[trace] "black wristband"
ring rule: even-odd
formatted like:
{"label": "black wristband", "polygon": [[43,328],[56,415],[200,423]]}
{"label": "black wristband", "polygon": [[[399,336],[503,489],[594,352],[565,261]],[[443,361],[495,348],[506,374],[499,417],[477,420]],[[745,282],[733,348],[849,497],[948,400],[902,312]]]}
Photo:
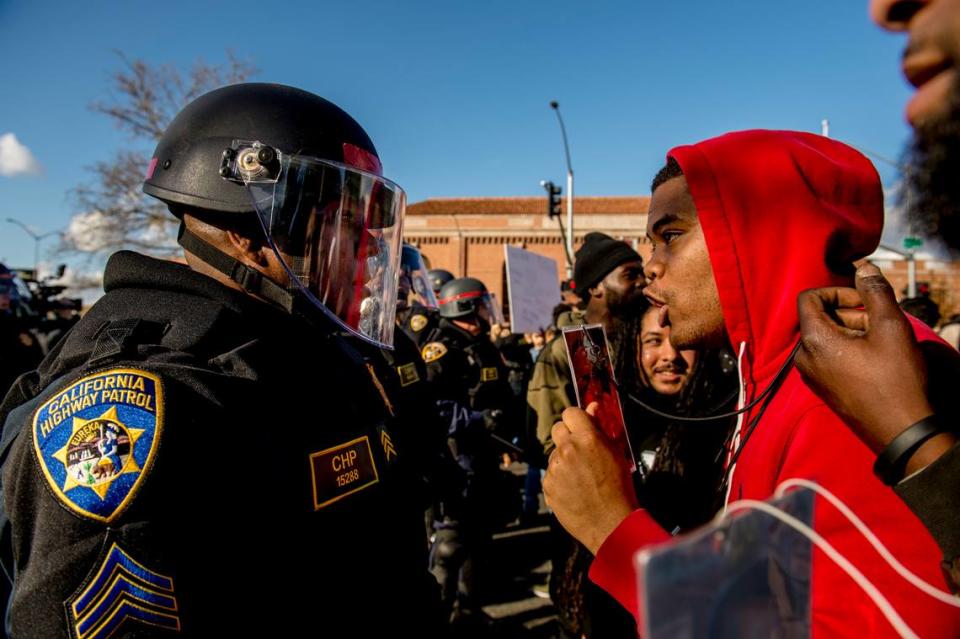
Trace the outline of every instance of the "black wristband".
{"label": "black wristband", "polygon": [[934,414],[930,415],[912,425],[899,434],[879,455],[874,465],[874,473],[885,485],[894,486],[902,479],[908,460],[927,440],[946,431]]}

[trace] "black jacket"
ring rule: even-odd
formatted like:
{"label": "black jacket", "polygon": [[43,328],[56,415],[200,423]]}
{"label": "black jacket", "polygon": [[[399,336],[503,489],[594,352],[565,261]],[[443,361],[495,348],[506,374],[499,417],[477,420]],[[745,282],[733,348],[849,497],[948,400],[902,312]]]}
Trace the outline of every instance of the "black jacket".
{"label": "black jacket", "polygon": [[[105,295],[45,360],[37,373],[21,379],[0,408],[4,422],[2,472],[5,565],[14,564],[16,579],[8,617],[15,636],[95,636],[117,624],[118,636],[164,636],[171,627],[188,636],[293,636],[372,636],[401,629],[432,632],[436,587],[426,568],[422,513],[414,494],[414,477],[387,426],[388,411],[371,369],[324,321],[294,318],[183,267],[125,251],[113,255],[105,272]],[[106,386],[135,389],[107,395]],[[104,575],[116,575],[112,587]]]}
{"label": "black jacket", "polygon": [[911,509],[925,525],[939,545],[944,554],[943,570],[954,592],[960,592],[960,445],[955,445],[952,449],[925,468],[902,481],[894,487],[895,492]]}

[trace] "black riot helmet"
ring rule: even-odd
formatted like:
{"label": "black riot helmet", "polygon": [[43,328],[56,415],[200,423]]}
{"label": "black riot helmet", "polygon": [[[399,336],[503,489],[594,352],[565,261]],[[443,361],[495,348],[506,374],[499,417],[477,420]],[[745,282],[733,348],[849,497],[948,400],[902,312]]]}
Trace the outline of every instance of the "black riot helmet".
{"label": "black riot helmet", "polygon": [[296,88],[273,84],[249,83],[223,87],[197,98],[176,116],[160,140],[147,171],[143,191],[167,203],[176,215],[186,210],[218,226],[232,226],[231,217],[259,222],[267,241],[288,272],[289,282],[275,283],[181,227],[179,242],[183,247],[239,284],[244,289],[291,311],[303,297],[349,331],[381,346],[391,345],[405,195],[397,185],[383,178],[379,159],[370,138],[353,118],[326,99]]}
{"label": "black riot helmet", "polygon": [[455,278],[451,272],[443,269],[431,269],[428,274],[435,295],[439,296],[443,286]]}
{"label": "black riot helmet", "polygon": [[488,323],[496,321],[497,313],[486,286],[480,280],[469,277],[452,279],[442,287],[439,296],[439,314],[443,317],[449,319],[479,317],[483,319]]}

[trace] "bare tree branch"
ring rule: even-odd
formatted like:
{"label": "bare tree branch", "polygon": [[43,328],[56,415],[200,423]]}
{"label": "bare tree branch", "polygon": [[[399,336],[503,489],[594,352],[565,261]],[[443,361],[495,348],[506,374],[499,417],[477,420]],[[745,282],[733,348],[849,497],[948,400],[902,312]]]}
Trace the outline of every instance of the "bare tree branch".
{"label": "bare tree branch", "polygon": [[[140,150],[119,150],[113,160],[99,162],[89,168],[92,175],[90,181],[77,186],[72,193],[78,212],[72,219],[68,231],[64,234],[61,250],[90,254],[107,252],[123,248],[134,248],[154,255],[168,257],[180,252],[175,242],[177,223],[167,211],[166,205],[143,194],[141,190],[143,176],[149,161],[148,152]],[[121,66],[111,77],[111,88],[106,99],[90,105],[93,111],[107,116],[141,148],[155,144],[162,136],[171,120],[186,104],[214,88],[243,81],[258,72],[254,66],[228,51],[226,64],[212,65],[197,59],[187,74],[169,65],[154,66],[140,59],[132,59],[117,51]]]}

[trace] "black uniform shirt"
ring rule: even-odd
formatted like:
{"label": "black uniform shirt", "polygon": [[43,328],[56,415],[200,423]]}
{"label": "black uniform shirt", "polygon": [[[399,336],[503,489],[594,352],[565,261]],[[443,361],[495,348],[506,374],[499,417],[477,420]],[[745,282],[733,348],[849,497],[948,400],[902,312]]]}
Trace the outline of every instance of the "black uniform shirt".
{"label": "black uniform shirt", "polygon": [[431,633],[435,585],[426,570],[422,514],[410,491],[411,479],[387,429],[387,411],[372,372],[334,331],[285,314],[179,265],[121,251],[110,259],[105,275],[105,294],[30,378],[23,379],[3,404],[5,455],[2,472],[5,551],[17,574],[9,613],[14,636],[138,636],[162,636],[177,629],[188,636],[293,636],[373,636],[402,629]]}

